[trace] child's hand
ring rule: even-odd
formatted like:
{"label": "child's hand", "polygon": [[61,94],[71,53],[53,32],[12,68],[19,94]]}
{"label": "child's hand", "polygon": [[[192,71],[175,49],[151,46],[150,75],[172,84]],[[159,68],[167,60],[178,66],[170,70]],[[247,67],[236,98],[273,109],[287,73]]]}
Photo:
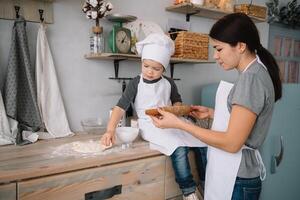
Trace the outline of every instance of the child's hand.
{"label": "child's hand", "polygon": [[101,138],[100,140],[102,145],[109,146],[115,143],[115,132],[109,131],[107,131]]}
{"label": "child's hand", "polygon": [[191,111],[190,115],[194,117],[194,118],[201,119],[212,118],[213,116],[214,110],[210,108],[203,106],[191,106],[192,111]]}

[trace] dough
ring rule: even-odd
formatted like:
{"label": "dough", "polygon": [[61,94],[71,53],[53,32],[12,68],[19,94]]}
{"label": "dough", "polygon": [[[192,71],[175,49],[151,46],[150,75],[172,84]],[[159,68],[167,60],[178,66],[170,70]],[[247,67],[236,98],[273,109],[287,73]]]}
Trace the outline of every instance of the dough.
{"label": "dough", "polygon": [[100,141],[89,141],[87,142],[73,142],[72,146],[72,150],[81,153],[100,153],[107,149],[111,147],[113,145],[107,146],[105,146],[100,143]]}

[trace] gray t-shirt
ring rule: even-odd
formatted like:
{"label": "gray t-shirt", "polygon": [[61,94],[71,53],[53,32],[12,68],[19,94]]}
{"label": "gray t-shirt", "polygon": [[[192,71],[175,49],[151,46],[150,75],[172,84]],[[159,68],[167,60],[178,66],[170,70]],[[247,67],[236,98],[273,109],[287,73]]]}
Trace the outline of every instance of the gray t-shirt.
{"label": "gray t-shirt", "polygon": [[[232,105],[239,105],[244,107],[250,110],[256,114],[257,118],[253,128],[247,140],[245,145],[254,149],[258,149],[262,144],[268,132],[270,124],[275,100],[275,96],[273,84],[269,74],[267,70],[261,65],[256,61],[246,70],[246,71],[240,74],[238,79],[229,94],[228,99],[228,108],[231,113]],[[259,176],[259,170],[258,163],[256,159],[254,151],[247,149],[242,149],[242,158],[237,177],[246,178],[253,178]]]}

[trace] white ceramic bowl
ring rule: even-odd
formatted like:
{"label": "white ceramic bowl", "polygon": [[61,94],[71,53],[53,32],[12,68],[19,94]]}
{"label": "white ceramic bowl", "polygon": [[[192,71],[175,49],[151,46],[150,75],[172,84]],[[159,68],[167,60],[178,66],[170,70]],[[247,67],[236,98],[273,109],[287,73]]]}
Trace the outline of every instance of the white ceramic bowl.
{"label": "white ceramic bowl", "polygon": [[130,143],[134,141],[137,137],[139,132],[139,129],[138,128],[128,127],[120,127],[116,128],[116,135],[119,140],[123,143]]}

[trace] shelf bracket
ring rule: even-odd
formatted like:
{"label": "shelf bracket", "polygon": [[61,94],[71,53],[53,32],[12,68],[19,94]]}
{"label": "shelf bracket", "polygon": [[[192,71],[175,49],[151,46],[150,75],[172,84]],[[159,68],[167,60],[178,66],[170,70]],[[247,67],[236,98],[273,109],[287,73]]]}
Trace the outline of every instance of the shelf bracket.
{"label": "shelf bracket", "polygon": [[170,63],[170,75],[173,80],[181,80],[177,78],[173,78],[174,74],[174,67],[175,63]]}
{"label": "shelf bracket", "polygon": [[119,62],[127,59],[114,59],[114,66],[115,78],[118,79],[119,67]]}
{"label": "shelf bracket", "polygon": [[127,80],[131,80],[133,78],[125,77],[120,77],[118,76],[119,70],[119,65],[120,61],[127,60],[125,59],[114,59],[114,68],[115,76],[113,77],[109,77],[109,79],[114,80],[118,80],[119,82],[123,80],[123,81]]}
{"label": "shelf bracket", "polygon": [[115,74],[115,78],[118,78],[119,66],[119,60],[114,60],[114,68]]}
{"label": "shelf bracket", "polygon": [[172,79],[173,79],[174,71],[174,63],[170,63],[170,74]]}
{"label": "shelf bracket", "polygon": [[186,22],[189,22],[190,20],[190,16],[200,13],[200,10],[198,10],[196,11],[191,13],[187,13],[186,16]]}

